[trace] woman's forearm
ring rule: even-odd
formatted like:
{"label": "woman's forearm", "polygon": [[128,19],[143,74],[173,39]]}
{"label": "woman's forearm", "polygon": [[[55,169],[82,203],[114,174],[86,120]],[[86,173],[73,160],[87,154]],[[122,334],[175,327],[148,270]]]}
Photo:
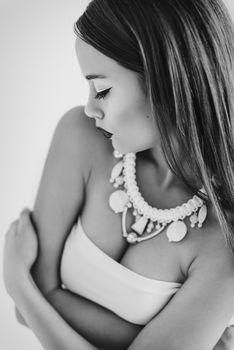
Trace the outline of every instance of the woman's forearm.
{"label": "woman's forearm", "polygon": [[[127,348],[135,338],[141,330],[143,326],[133,324],[124,320],[109,310],[93,302],[67,290],[62,289],[58,285],[53,287],[48,288],[48,282],[46,279],[46,271],[40,267],[38,262],[31,271],[33,279],[40,290],[50,303],[58,312],[67,323],[77,332],[86,338],[86,339],[99,348],[105,349],[122,350]],[[24,320],[18,315],[16,310],[16,315],[17,319],[21,324],[25,324]]]}
{"label": "woman's forearm", "polygon": [[[67,290],[59,289],[55,289],[46,296],[47,299],[50,303],[59,313],[75,331],[99,348],[103,349],[122,350],[127,348],[135,338],[142,328],[144,326],[135,325],[126,321],[119,317],[117,315],[95,303]],[[16,316],[18,321],[22,324],[27,326],[26,322],[16,308]]]}
{"label": "woman's forearm", "polygon": [[143,326],[133,324],[126,321],[107,309],[106,309],[99,305],[67,290],[58,288],[49,293],[46,297],[59,313],[69,324],[76,331],[87,339],[93,344],[99,348],[122,350],[127,348],[141,330]]}
{"label": "woman's forearm", "polygon": [[40,291],[34,283],[30,275],[22,274],[20,284],[20,288],[18,288],[17,293],[14,297],[18,310],[22,313],[26,322],[37,337],[45,350],[93,350],[98,349],[76,332],[70,327],[50,304],[41,293]]}

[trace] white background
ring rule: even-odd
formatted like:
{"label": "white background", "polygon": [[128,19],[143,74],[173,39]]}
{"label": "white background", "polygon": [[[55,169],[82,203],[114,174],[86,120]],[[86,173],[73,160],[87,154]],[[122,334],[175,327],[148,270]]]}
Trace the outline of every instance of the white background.
{"label": "white background", "polygon": [[[12,350],[25,349],[42,350],[41,346],[31,331],[15,322],[13,303],[6,293],[2,281],[2,252],[4,236],[11,222],[17,218],[20,211],[26,206],[32,209],[39,183],[45,160],[54,130],[58,121],[67,110],[77,105],[84,105],[88,94],[88,86],[81,75],[75,54],[74,43],[73,24],[83,11],[89,0],[0,0],[0,219],[0,350]],[[234,17],[234,0],[225,0],[231,11]]]}
{"label": "white background", "polygon": [[89,87],[81,75],[75,53],[75,35],[73,31],[73,24],[83,12],[88,0],[0,0],[0,257],[1,263],[0,270],[0,350],[32,349],[37,350],[42,348],[32,332],[15,321],[13,303],[6,293],[2,281],[2,259],[3,237],[11,222],[17,218],[20,211],[26,206],[32,209],[39,183],[45,160],[54,130],[58,121],[67,110],[77,105],[84,105]]}

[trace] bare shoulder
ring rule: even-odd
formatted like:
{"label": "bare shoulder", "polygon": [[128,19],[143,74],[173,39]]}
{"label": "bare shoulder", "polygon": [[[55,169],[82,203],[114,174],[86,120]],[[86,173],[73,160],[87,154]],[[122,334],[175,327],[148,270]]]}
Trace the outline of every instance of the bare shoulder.
{"label": "bare shoulder", "polygon": [[147,348],[149,338],[157,349],[172,349],[171,344],[174,350],[191,349],[189,350],[206,349],[213,349],[215,345],[219,340],[234,314],[234,300],[233,296],[234,284],[234,256],[232,250],[226,243],[221,228],[214,222],[208,224],[204,230],[191,230],[181,246],[183,245],[183,251],[195,249],[194,259],[191,262],[186,280],[178,291],[170,301],[159,314],[155,316],[137,336],[129,349]]}
{"label": "bare shoulder", "polygon": [[87,118],[84,112],[84,108],[81,105],[70,110],[61,117],[55,129],[42,174],[34,206],[32,218],[37,232],[40,244],[40,253],[34,268],[33,275],[37,284],[44,293],[58,287],[60,282],[57,268],[59,264],[65,240],[72,228],[78,217],[82,212],[87,198],[86,193],[87,185],[94,161],[99,153],[100,148],[105,148],[102,144],[92,119]]}
{"label": "bare shoulder", "polygon": [[98,160],[105,159],[105,155],[110,154],[110,147],[103,136],[99,132],[96,128],[94,119],[90,118],[86,116],[84,110],[84,106],[77,106],[67,111],[59,121],[56,129],[59,129],[62,136],[65,140],[65,142],[69,142],[70,146],[73,151],[74,156],[82,163],[82,169],[84,169],[84,175],[86,180],[88,179],[94,165]]}
{"label": "bare shoulder", "polygon": [[88,133],[94,132],[95,128],[95,126],[93,122],[93,119],[89,118],[85,115],[84,108],[84,106],[75,106],[67,111],[61,118],[59,121],[58,125],[62,125],[64,127],[75,131],[76,132],[80,132],[80,136],[85,132],[90,132]]}
{"label": "bare shoulder", "polygon": [[180,289],[160,313],[153,318],[137,336],[129,349],[147,348],[150,338],[151,340],[152,348],[165,349],[172,349],[173,343],[173,350],[182,350],[213,349],[231,320],[234,314],[234,300],[233,296],[234,284],[234,261],[231,252],[223,245],[214,240],[209,249],[206,248],[200,252],[191,265],[188,277]]}
{"label": "bare shoulder", "polygon": [[178,252],[181,265],[181,269],[186,280],[192,271],[205,272],[206,268],[211,270],[216,266],[223,270],[228,275],[234,280],[234,253],[228,243],[224,235],[224,233],[220,225],[216,216],[208,210],[208,216],[202,228],[197,228],[189,229],[186,237],[178,246]]}
{"label": "bare shoulder", "polygon": [[214,273],[214,270],[222,272],[223,278],[230,278],[233,282],[233,288],[234,286],[234,253],[228,243],[226,239],[223,231],[216,217],[214,217],[208,220],[207,226],[202,230],[198,230],[198,232],[194,232],[191,238],[191,245],[195,248],[196,254],[193,262],[190,267],[190,271],[195,270],[202,272],[205,272],[206,269],[212,271],[213,269],[213,274],[218,277],[220,273]]}

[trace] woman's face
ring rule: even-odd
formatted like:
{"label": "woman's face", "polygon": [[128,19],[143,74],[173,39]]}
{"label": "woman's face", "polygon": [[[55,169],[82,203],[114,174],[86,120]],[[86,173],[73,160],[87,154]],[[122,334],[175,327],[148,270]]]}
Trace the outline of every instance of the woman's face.
{"label": "woman's face", "polygon": [[76,38],[76,50],[79,63],[82,73],[88,81],[90,90],[88,100],[85,108],[85,112],[88,117],[95,118],[96,126],[104,129],[113,134],[111,141],[115,149],[124,154],[132,152],[136,153],[156,146],[159,141],[159,137],[154,124],[153,119],[150,115],[149,103],[144,94],[136,73],[123,67],[114,60],[106,56],[79,38]]}

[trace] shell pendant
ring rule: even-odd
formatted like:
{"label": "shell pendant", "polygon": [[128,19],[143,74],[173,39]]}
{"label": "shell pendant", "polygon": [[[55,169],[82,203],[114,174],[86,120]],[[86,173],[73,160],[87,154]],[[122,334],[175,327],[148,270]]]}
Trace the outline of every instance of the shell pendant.
{"label": "shell pendant", "polygon": [[171,223],[167,229],[166,235],[167,235],[169,243],[170,242],[178,242],[182,240],[185,236],[187,233],[187,228],[186,224],[182,221],[179,220],[172,223]]}
{"label": "shell pendant", "polygon": [[111,208],[117,215],[117,213],[121,213],[125,210],[124,209],[129,202],[129,199],[127,193],[122,190],[118,190],[114,192],[113,192],[109,198],[109,204]]}

